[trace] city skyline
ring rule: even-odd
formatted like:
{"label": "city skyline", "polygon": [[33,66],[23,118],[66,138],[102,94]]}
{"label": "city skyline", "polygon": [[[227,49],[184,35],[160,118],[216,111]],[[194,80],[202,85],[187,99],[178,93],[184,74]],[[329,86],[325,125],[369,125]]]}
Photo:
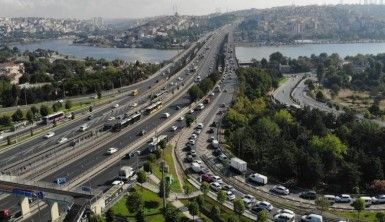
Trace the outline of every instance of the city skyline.
{"label": "city skyline", "polygon": [[285,0],[270,1],[266,0],[239,0],[235,1],[227,0],[212,0],[208,1],[200,0],[194,0],[190,1],[184,0],[160,0],[156,1],[152,0],[132,0],[128,1],[124,0],[84,0],[80,1],[70,0],[0,0],[0,15],[3,17],[42,17],[65,18],[89,18],[93,17],[114,18],[138,18],[162,15],[170,15],[176,12],[185,15],[203,15],[218,12],[223,12],[254,8],[267,8],[286,5],[333,4],[383,4],[383,0],[342,0],[338,1],[328,0],[293,0],[289,1]]}

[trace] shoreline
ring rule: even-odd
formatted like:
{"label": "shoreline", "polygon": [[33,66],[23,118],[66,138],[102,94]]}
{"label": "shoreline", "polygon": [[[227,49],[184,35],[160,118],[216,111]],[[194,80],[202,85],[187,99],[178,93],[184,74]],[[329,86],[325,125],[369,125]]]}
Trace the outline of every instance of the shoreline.
{"label": "shoreline", "polygon": [[313,42],[295,43],[272,43],[268,44],[259,42],[235,42],[235,47],[285,47],[294,47],[306,45],[312,45],[331,44],[329,45],[336,44],[358,44],[381,43],[385,43],[385,39],[383,40],[366,40],[346,41],[331,41],[333,40],[328,41],[314,40]]}

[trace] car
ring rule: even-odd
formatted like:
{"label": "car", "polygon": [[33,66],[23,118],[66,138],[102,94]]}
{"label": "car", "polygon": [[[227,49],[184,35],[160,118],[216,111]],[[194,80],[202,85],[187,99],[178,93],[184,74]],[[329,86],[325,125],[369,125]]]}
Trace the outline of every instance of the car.
{"label": "car", "polygon": [[213,175],[210,173],[206,173],[201,175],[201,180],[205,182],[209,183],[213,182]]}
{"label": "car", "polygon": [[203,125],[204,127],[203,123],[198,123],[197,128],[198,129],[203,129]]}
{"label": "car", "polygon": [[171,131],[175,131],[179,128],[178,127],[174,125],[174,126],[171,127]]}
{"label": "car", "polygon": [[0,219],[7,219],[11,217],[11,213],[10,209],[3,209],[1,210],[0,211]]}
{"label": "car", "polygon": [[118,108],[119,106],[119,104],[117,103],[113,105],[112,108]]}
{"label": "car", "polygon": [[274,186],[271,190],[272,192],[283,195],[288,195],[290,193],[289,189],[286,188],[286,187],[278,185]]}
{"label": "car", "polygon": [[54,181],[54,183],[56,183],[58,185],[62,185],[66,183],[67,182],[66,177],[58,177],[60,178],[56,178]]}
{"label": "car", "polygon": [[194,139],[190,139],[188,143],[189,146],[194,146],[195,144],[195,140]]}
{"label": "car", "polygon": [[113,148],[109,148],[107,151],[107,154],[111,155],[112,154],[117,152],[119,150],[117,148],[111,147]]}
{"label": "car", "polygon": [[209,94],[211,95],[209,96],[214,96],[216,94],[213,92]]}
{"label": "car", "polygon": [[189,111],[190,114],[194,113],[194,110],[192,109],[190,110]]}
{"label": "car", "polygon": [[116,117],[112,116],[108,118],[108,121],[112,121],[116,119],[114,118]]}
{"label": "car", "polygon": [[176,107],[176,110],[180,110],[181,108],[178,104]]}
{"label": "car", "polygon": [[277,213],[282,214],[283,213],[287,214],[291,214],[295,216],[295,214],[292,210],[286,209],[279,209],[277,212]]}
{"label": "car", "polygon": [[112,185],[124,185],[124,182],[119,180],[116,180],[112,182]]}
{"label": "car", "polygon": [[223,163],[227,162],[229,160],[227,156],[226,155],[222,153],[222,155],[221,153],[218,157],[219,161],[221,161]]}
{"label": "car", "polygon": [[221,184],[223,183],[223,180],[218,176],[213,176],[213,181],[218,183]]}
{"label": "car", "polygon": [[313,214],[306,214],[308,215],[304,215],[302,216],[300,221],[303,222],[323,222],[323,217],[321,215]]}
{"label": "car", "polygon": [[194,140],[198,138],[198,135],[194,133],[190,136],[191,137],[189,138]]}
{"label": "car", "polygon": [[228,191],[230,191],[234,193],[235,192],[235,188],[231,185],[225,184],[224,186],[223,184],[223,188],[222,186],[223,190]]}
{"label": "car", "polygon": [[232,201],[236,198],[234,193],[231,191],[226,191],[227,199],[230,201]]}
{"label": "car", "polygon": [[385,202],[385,195],[378,195],[374,197],[372,197],[372,203],[375,204],[384,204]]}
{"label": "car", "polygon": [[144,129],[143,129],[139,132],[139,136],[141,136],[145,135],[147,131]]}
{"label": "car", "polygon": [[256,208],[260,208],[261,210],[265,210],[269,212],[273,210],[273,208],[272,204],[268,203],[270,202],[264,201],[258,201],[255,206]]}
{"label": "car", "polygon": [[138,104],[139,103],[134,103],[129,106],[133,107],[136,107]]}
{"label": "car", "polygon": [[188,154],[193,156],[193,157],[197,155],[195,150],[191,150],[191,152],[190,150]]}
{"label": "car", "polygon": [[68,138],[64,137],[60,138],[57,142],[59,144],[60,144],[64,143],[68,141]]}
{"label": "car", "polygon": [[341,194],[341,195],[336,197],[335,202],[338,203],[351,203],[352,201],[352,199],[350,195],[346,194]]}
{"label": "car", "polygon": [[178,118],[178,121],[183,121],[184,119],[184,117],[182,116]]}
{"label": "car", "polygon": [[43,138],[47,139],[52,137],[56,134],[53,132],[49,132],[43,136],[45,137]]}
{"label": "car", "polygon": [[186,158],[187,161],[191,163],[194,161],[194,157],[191,155],[187,155]]}
{"label": "car", "polygon": [[207,132],[210,134],[214,133],[214,129],[212,128],[210,128]]}
{"label": "car", "polygon": [[227,105],[223,103],[220,105],[221,108],[225,108],[226,106]]}
{"label": "car", "polygon": [[216,137],[212,136],[208,139],[208,142],[211,142],[215,140],[215,138]]}
{"label": "car", "polygon": [[167,119],[168,118],[170,117],[170,114],[166,112],[165,114],[164,112],[162,117]]}
{"label": "car", "polygon": [[291,214],[283,213],[279,213],[275,215],[274,216],[274,221],[277,222],[290,222],[294,221],[294,219],[295,215]]}
{"label": "car", "polygon": [[336,196],[332,195],[324,195],[324,198],[328,201],[329,201],[330,204],[334,204],[336,200]]}
{"label": "car", "polygon": [[[202,161],[198,159],[195,159],[191,162],[196,163],[201,165],[202,163]],[[192,155],[191,154],[191,156],[192,156]]]}
{"label": "car", "polygon": [[317,195],[315,191],[309,190],[311,191],[305,191],[301,193],[300,194],[299,196],[304,199],[306,199],[315,200],[317,197]]}
{"label": "car", "polygon": [[[93,116],[94,115],[90,115],[86,118],[89,120],[92,120]],[[73,116],[71,115],[69,118],[71,118]]]}
{"label": "car", "polygon": [[194,131],[194,134],[199,135],[200,134],[202,130],[198,129]]}
{"label": "car", "polygon": [[214,157],[215,156],[218,156],[222,154],[222,150],[220,149],[215,149],[213,152]]}
{"label": "car", "polygon": [[221,185],[217,182],[214,182],[210,183],[210,188],[215,191],[218,192],[222,189]]}

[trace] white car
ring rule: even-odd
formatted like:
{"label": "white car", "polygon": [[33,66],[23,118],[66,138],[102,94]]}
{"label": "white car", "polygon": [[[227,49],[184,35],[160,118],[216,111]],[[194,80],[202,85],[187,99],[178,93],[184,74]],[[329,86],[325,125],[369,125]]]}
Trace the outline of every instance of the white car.
{"label": "white car", "polygon": [[335,202],[338,203],[351,203],[352,201],[352,199],[350,195],[346,194],[342,194],[342,195],[336,197]]}
{"label": "white car", "polygon": [[170,114],[168,113],[163,113],[163,118],[169,118],[170,116]]}
{"label": "white car", "polygon": [[195,133],[191,135],[190,139],[194,139],[193,140],[197,139],[198,135],[197,137],[197,133],[196,135]]}
{"label": "white car", "polygon": [[134,103],[130,105],[132,106],[130,107],[135,107],[139,104],[136,103]]}
{"label": "white car", "polygon": [[193,163],[196,163],[200,165],[202,164],[202,161],[198,159],[193,160]]}
{"label": "white car", "polygon": [[194,110],[192,109],[190,110],[189,111],[190,114],[194,113]]}
{"label": "white car", "polygon": [[203,123],[198,123],[197,128],[198,129],[203,129],[203,125],[204,127]]}
{"label": "white car", "polygon": [[183,121],[184,119],[184,117],[182,116],[178,118],[178,121]]}
{"label": "white car", "polygon": [[114,104],[112,108],[118,108],[119,106],[119,104],[117,103],[115,104]]}
{"label": "white car", "polygon": [[250,209],[253,205],[255,201],[255,198],[252,196],[248,194],[244,196],[243,201],[245,205],[246,208]]}
{"label": "white car", "polygon": [[119,180],[116,180],[112,182],[112,185],[124,185],[124,182]]}
{"label": "white car", "polygon": [[291,214],[295,216],[295,214],[292,210],[286,209],[281,209],[276,212],[279,214],[283,214],[283,213],[287,214]]}
{"label": "white car", "polygon": [[195,145],[195,140],[191,139],[189,141],[189,145]]}
{"label": "white car", "polygon": [[199,135],[202,131],[203,130],[198,129],[194,131],[194,135],[195,134]]}
{"label": "white car", "polygon": [[270,202],[264,201],[260,201],[256,203],[255,208],[259,208],[260,209],[269,211],[269,212],[273,210],[273,208],[272,204],[268,203]]}
{"label": "white car", "polygon": [[171,127],[172,132],[173,131],[175,131],[179,128],[178,127],[174,125],[174,126]]}
{"label": "white car", "polygon": [[64,143],[69,140],[67,139],[69,138],[64,137],[63,137],[59,139],[57,143],[60,144]]}
{"label": "white car", "polygon": [[277,222],[290,222],[294,221],[294,219],[295,215],[291,214],[283,213],[279,213],[275,215],[274,216],[274,221]]}
{"label": "white car", "polygon": [[226,191],[227,199],[230,201],[232,201],[236,198],[234,193],[231,191]]}
{"label": "white car", "polygon": [[321,215],[313,214],[307,214],[309,215],[305,215],[301,217],[301,222],[323,222],[323,217]]}
{"label": "white car", "polygon": [[118,149],[116,148],[110,148],[107,150],[107,154],[111,154],[110,155],[118,151]]}
{"label": "white car", "polygon": [[213,176],[212,178],[213,182],[218,182],[216,183],[222,184],[223,182],[223,180],[218,176]]}
{"label": "white car", "polygon": [[108,118],[108,121],[112,121],[116,119],[114,118],[116,117],[112,116]]}
{"label": "white car", "polygon": [[289,189],[285,188],[287,187],[281,186],[277,186],[277,185],[273,187],[271,191],[278,194],[284,195],[288,195],[290,193]]}
{"label": "white car", "polygon": [[43,136],[45,137],[43,138],[47,139],[52,137],[56,134],[53,132],[49,132]]}
{"label": "white car", "polygon": [[374,197],[372,197],[372,200],[373,204],[384,204],[385,202],[385,195],[378,195]]}
{"label": "white car", "polygon": [[222,189],[221,185],[217,182],[214,182],[210,183],[210,185],[211,189],[217,192],[221,190]]}

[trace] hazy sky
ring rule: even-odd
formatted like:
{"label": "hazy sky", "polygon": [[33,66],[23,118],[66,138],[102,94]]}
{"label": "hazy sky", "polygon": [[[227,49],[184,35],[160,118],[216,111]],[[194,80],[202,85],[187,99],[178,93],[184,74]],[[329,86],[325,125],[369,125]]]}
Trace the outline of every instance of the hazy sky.
{"label": "hazy sky", "polygon": [[[341,0],[0,0],[0,17],[21,17],[28,16],[51,17],[68,17],[85,18],[94,17],[123,18],[134,18],[158,15],[172,14],[176,9],[181,14],[189,14],[200,15],[218,11],[225,12],[239,9],[258,8],[266,8],[275,6],[297,4],[295,5],[314,4],[331,4],[340,3]],[[342,0],[345,3],[358,3],[360,0]]]}

